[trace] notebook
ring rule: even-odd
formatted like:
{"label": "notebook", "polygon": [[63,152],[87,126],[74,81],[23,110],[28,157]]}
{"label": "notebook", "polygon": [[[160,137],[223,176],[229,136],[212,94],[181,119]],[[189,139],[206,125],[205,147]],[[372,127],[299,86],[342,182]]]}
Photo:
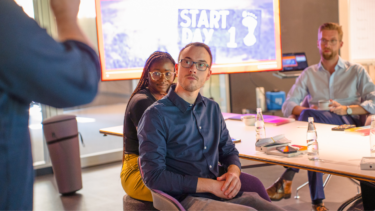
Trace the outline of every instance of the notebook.
{"label": "notebook", "polygon": [[[295,121],[295,119],[289,118],[284,118],[276,116],[267,115],[263,115],[264,122],[267,124],[277,126],[289,123]],[[228,116],[228,118],[226,119],[232,120],[236,120],[241,121],[241,117],[244,116],[251,115],[256,117],[256,114],[239,114],[232,116]]]}
{"label": "notebook", "polygon": [[363,127],[358,127],[347,129],[344,131],[350,133],[355,133],[363,136],[367,136],[370,135],[370,126],[365,126]]}

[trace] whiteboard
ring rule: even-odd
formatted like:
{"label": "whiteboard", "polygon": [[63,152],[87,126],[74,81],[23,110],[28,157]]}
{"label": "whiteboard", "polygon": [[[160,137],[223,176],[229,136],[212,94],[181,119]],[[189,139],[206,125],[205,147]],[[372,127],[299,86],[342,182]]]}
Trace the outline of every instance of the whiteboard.
{"label": "whiteboard", "polygon": [[352,61],[375,61],[375,0],[350,0],[349,5],[349,36],[350,52],[350,56]]}

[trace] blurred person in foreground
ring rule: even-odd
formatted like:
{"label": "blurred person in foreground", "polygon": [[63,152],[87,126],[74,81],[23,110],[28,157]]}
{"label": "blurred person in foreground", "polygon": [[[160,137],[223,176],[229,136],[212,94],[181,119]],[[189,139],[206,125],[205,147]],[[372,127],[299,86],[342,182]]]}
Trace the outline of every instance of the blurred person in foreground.
{"label": "blurred person in foreground", "polygon": [[29,113],[29,103],[33,101],[59,108],[75,106],[91,102],[96,95],[100,76],[100,69],[98,57],[86,37],[80,29],[77,23],[77,16],[80,0],[51,0],[51,7],[56,18],[59,42],[51,37],[32,19],[27,16],[22,9],[12,0],[0,0],[0,7],[0,210],[33,210],[33,188],[34,174],[30,139],[28,127]]}

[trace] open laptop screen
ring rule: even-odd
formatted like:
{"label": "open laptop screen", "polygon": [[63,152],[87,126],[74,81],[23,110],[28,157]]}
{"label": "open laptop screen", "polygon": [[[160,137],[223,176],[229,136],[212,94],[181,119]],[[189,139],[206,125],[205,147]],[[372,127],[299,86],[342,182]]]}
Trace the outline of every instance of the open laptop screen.
{"label": "open laptop screen", "polygon": [[283,72],[290,71],[294,71],[303,70],[308,67],[307,60],[305,53],[286,53],[282,55]]}

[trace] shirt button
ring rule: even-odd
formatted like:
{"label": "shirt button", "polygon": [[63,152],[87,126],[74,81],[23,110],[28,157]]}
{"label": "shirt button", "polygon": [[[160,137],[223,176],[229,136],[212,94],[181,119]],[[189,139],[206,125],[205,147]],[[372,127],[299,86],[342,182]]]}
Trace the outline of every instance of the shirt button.
{"label": "shirt button", "polygon": [[209,167],[210,168],[212,168],[211,164]]}
{"label": "shirt button", "polygon": [[208,147],[204,146],[204,150],[205,149]]}
{"label": "shirt button", "polygon": [[199,126],[199,129],[201,129],[201,126]]}
{"label": "shirt button", "polygon": [[192,105],[193,104],[188,105],[191,107]]}

